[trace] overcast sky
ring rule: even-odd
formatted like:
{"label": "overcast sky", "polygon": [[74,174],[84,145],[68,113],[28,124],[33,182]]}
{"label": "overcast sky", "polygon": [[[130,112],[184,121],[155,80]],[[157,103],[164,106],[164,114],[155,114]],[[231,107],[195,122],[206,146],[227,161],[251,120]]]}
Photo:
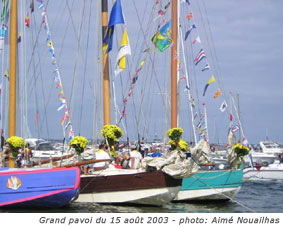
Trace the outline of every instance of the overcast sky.
{"label": "overcast sky", "polygon": [[[189,75],[195,100],[199,97],[200,111],[203,112],[201,103],[206,103],[207,109],[209,135],[211,142],[226,142],[229,123],[228,115],[220,112],[219,108],[223,100],[223,95],[214,100],[213,95],[219,86],[227,98],[231,91],[234,98],[239,94],[241,118],[245,135],[250,143],[257,143],[267,136],[272,140],[283,142],[283,122],[281,118],[283,110],[283,79],[282,74],[283,32],[282,17],[283,2],[279,0],[190,0],[191,7],[185,3],[181,4],[181,23],[185,33],[191,23],[195,23],[197,27],[185,42]],[[100,86],[100,75],[98,57],[100,53],[99,45],[101,41],[99,1],[65,1],[48,0],[47,13],[65,94],[70,106],[71,117],[76,135],[80,134],[91,139],[100,131],[102,124]],[[164,8],[168,1],[162,0],[156,5],[156,0],[122,0],[127,29],[133,55],[128,60],[128,69],[119,76],[114,79],[119,112],[123,110],[123,97],[127,96],[130,85],[129,78],[133,76],[140,62],[146,56],[142,51],[148,46],[153,47],[140,74],[133,96],[129,100],[126,111],[127,115],[121,127],[131,140],[136,139],[137,132],[142,136],[153,138],[155,134],[162,139],[165,133],[170,127],[170,113],[168,101],[164,95],[169,90],[170,48],[161,53],[157,51],[154,56],[153,45],[150,40],[162,18],[153,21],[152,18],[156,18],[158,10]],[[30,56],[33,48],[31,44],[38,37],[38,46],[43,47],[34,54],[36,61],[32,63],[29,57],[25,58],[26,68],[31,65],[27,76],[32,82],[36,77],[37,93],[33,92],[29,83],[28,122],[32,136],[54,139],[62,139],[62,130],[60,123],[64,111],[56,112],[60,103],[58,99],[58,90],[54,81],[52,61],[46,45],[46,32],[43,28],[37,37],[41,19],[41,11],[35,1],[35,12],[31,16],[30,28],[22,30],[28,44],[26,55]],[[185,129],[184,139],[191,140],[192,136],[188,99],[184,90],[186,82],[180,82],[180,87],[179,126]],[[118,24],[115,29],[113,50],[110,54],[110,71],[112,77],[123,26]],[[207,57],[199,66],[193,67],[192,61],[202,47]],[[206,95],[202,97],[203,88],[212,74],[217,80],[209,86]],[[191,41],[199,34],[202,44],[191,45]],[[206,62],[211,65],[211,71],[201,72],[201,68]],[[29,12],[28,1],[22,11],[21,19]],[[193,19],[187,22],[186,15],[193,11]],[[35,125],[36,108],[39,113],[39,122]],[[115,115],[112,111],[111,120],[115,124]],[[170,16],[169,12],[164,16],[168,20]],[[109,12],[113,1],[109,1]],[[113,90],[110,95],[113,99]]]}

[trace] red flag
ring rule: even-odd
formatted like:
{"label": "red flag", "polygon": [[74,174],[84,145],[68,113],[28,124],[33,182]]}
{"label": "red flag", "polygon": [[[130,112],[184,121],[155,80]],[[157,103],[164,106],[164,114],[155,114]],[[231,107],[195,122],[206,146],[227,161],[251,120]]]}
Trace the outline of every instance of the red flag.
{"label": "red flag", "polygon": [[28,12],[25,18],[25,24],[28,28],[29,26],[29,14]]}
{"label": "red flag", "polygon": [[190,20],[192,18],[193,14],[191,13],[187,15],[187,19]]}
{"label": "red flag", "polygon": [[233,119],[233,117],[231,113],[230,115],[230,121],[234,120]]}
{"label": "red flag", "polygon": [[38,113],[39,115],[38,111],[36,111],[35,122],[36,125],[38,121]]}

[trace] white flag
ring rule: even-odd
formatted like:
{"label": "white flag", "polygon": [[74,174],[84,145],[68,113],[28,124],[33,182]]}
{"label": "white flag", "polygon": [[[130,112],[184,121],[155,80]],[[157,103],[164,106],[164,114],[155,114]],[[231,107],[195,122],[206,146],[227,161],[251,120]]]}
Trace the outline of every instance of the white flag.
{"label": "white flag", "polygon": [[224,100],[220,107],[220,111],[223,112],[226,110],[227,106],[227,104],[225,100]]}
{"label": "white flag", "polygon": [[115,76],[117,76],[121,71],[125,70],[126,66],[126,55],[131,55],[131,51],[128,39],[127,31],[125,28],[121,42],[120,47],[116,61],[116,66],[114,72]]}

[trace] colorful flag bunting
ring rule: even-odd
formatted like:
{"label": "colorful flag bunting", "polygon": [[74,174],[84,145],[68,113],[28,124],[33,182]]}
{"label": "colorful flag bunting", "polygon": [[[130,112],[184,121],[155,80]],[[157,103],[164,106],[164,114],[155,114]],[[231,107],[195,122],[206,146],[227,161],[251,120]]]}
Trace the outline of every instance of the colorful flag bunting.
{"label": "colorful flag bunting", "polygon": [[213,82],[215,82],[215,80],[214,76],[211,76],[211,77],[205,86],[203,94],[203,96],[205,96],[206,91],[209,85]]}
{"label": "colorful flag bunting", "polygon": [[113,38],[114,30],[114,26],[117,24],[124,24],[124,20],[123,16],[121,3],[120,0],[115,0],[111,12],[107,30],[104,36],[103,43],[103,54],[108,53],[112,50]]}
{"label": "colorful flag bunting", "polygon": [[31,13],[35,12],[34,11],[34,0],[32,0],[30,5]]}
{"label": "colorful flag bunting", "polygon": [[65,113],[61,121],[61,125],[63,125],[66,119],[70,118],[70,117],[68,113],[68,108],[66,108],[65,111]]}
{"label": "colorful flag bunting", "polygon": [[26,27],[30,28],[29,27],[30,25],[29,24],[30,20],[29,19],[29,14],[28,12],[25,18],[25,23]]}
{"label": "colorful flag bunting", "polygon": [[187,3],[189,6],[190,4],[189,0],[182,0],[181,4],[182,3]]}
{"label": "colorful flag bunting", "polygon": [[206,64],[202,70],[203,71],[210,69],[210,68],[209,64]]}
{"label": "colorful flag bunting", "polygon": [[188,37],[191,31],[195,28],[196,28],[196,26],[194,23],[185,34],[185,42]]}
{"label": "colorful flag bunting", "polygon": [[239,127],[237,125],[232,128],[232,132],[234,133],[239,130]]}
{"label": "colorful flag bunting", "polygon": [[222,94],[219,88],[218,88],[213,97],[215,99]]}
{"label": "colorful flag bunting", "polygon": [[60,82],[59,82],[56,87],[57,88],[58,88],[62,87],[62,83]]}
{"label": "colorful flag bunting", "polygon": [[248,145],[248,139],[247,141],[246,137],[243,137],[243,143],[242,141],[243,145]]}
{"label": "colorful flag bunting", "polygon": [[22,34],[20,32],[17,39],[17,43],[20,43],[21,41]]}
{"label": "colorful flag bunting", "polygon": [[37,125],[38,121],[39,114],[37,110],[36,112],[35,121],[35,125]]}
{"label": "colorful flag bunting", "polygon": [[58,96],[59,98],[62,94],[63,96],[63,90],[60,90],[60,92]]}
{"label": "colorful flag bunting", "polygon": [[170,6],[170,2],[168,2],[165,6],[164,8],[166,9]]}
{"label": "colorful flag bunting", "polygon": [[61,102],[60,106],[57,108],[57,111],[59,111],[65,107],[66,107],[66,98],[64,97],[59,99],[61,100]]}
{"label": "colorful flag bunting", "polygon": [[172,41],[172,36],[171,38],[172,33],[171,24],[171,20],[170,20],[153,36],[152,41],[158,49],[162,52],[171,45]]}
{"label": "colorful flag bunting", "polygon": [[5,76],[9,81],[9,73],[7,68],[4,74],[4,78]]}
{"label": "colorful flag bunting", "polygon": [[189,20],[194,16],[192,15],[194,14],[190,13],[185,17]]}
{"label": "colorful flag bunting", "polygon": [[205,53],[203,49],[201,49],[194,61],[195,65],[197,65],[203,58],[207,58],[206,57]]}
{"label": "colorful flag bunting", "polygon": [[195,40],[192,41],[192,44],[201,43],[200,37],[198,35]]}
{"label": "colorful flag bunting", "polygon": [[225,100],[224,100],[220,107],[220,111],[223,112],[226,110],[227,106],[227,104]]}
{"label": "colorful flag bunting", "polygon": [[131,50],[128,39],[127,31],[125,28],[120,45],[120,47],[116,61],[116,67],[114,71],[114,74],[117,76],[121,71],[125,70],[126,66],[126,55],[131,55]]}
{"label": "colorful flag bunting", "polygon": [[180,77],[180,81],[185,81],[185,75],[183,75]]}

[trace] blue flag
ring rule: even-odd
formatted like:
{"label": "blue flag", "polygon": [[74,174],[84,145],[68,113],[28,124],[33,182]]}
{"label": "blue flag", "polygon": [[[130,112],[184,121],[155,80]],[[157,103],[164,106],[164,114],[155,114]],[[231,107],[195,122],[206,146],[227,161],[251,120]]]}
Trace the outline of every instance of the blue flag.
{"label": "blue flag", "polygon": [[191,31],[195,28],[197,27],[195,26],[197,25],[193,24],[186,33],[185,36],[185,42],[188,37]]}
{"label": "blue flag", "polygon": [[111,12],[107,30],[103,40],[103,53],[108,53],[112,50],[113,38],[114,30],[114,26],[117,24],[124,24],[124,20],[122,10],[121,2],[120,0],[116,0],[113,5]]}

